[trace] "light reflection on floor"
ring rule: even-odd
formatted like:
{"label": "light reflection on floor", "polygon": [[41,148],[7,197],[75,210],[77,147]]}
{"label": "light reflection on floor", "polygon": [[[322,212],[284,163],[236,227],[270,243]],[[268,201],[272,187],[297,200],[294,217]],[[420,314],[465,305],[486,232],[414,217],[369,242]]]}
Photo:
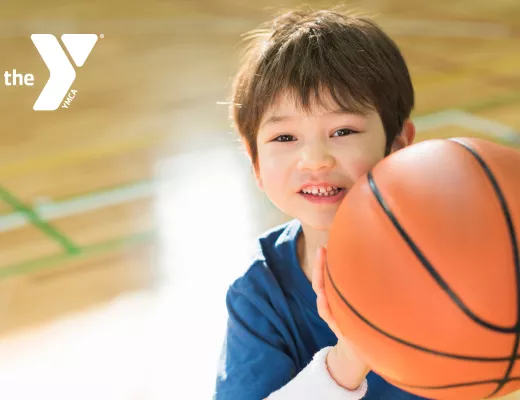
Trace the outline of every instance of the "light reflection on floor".
{"label": "light reflection on floor", "polygon": [[[35,399],[42,393],[53,400],[70,399],[171,399],[189,393],[192,399],[211,398],[216,367],[225,327],[226,314],[224,298],[227,287],[247,265],[254,243],[252,239],[272,221],[259,222],[252,214],[260,211],[251,208],[255,188],[246,159],[237,150],[223,147],[204,152],[190,153],[164,160],[157,166],[156,216],[159,228],[160,249],[157,264],[157,284],[154,290],[124,296],[109,304],[49,325],[38,332],[20,336],[0,342],[0,394],[10,399]],[[25,380],[31,375],[31,383]]]}

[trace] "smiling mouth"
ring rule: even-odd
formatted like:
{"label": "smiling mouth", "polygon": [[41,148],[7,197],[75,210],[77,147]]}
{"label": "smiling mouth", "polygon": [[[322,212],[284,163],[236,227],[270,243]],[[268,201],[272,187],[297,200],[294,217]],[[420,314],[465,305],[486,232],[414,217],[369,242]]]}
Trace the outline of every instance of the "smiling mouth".
{"label": "smiling mouth", "polygon": [[341,193],[344,189],[344,188],[332,186],[327,186],[329,187],[311,188],[306,188],[302,189],[299,193],[318,197],[332,197],[336,196]]}

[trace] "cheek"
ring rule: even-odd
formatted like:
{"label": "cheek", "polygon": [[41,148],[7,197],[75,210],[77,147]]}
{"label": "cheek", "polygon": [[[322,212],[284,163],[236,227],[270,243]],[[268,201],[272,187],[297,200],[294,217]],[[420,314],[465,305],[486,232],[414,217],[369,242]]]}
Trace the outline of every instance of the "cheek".
{"label": "cheek", "polygon": [[[355,180],[357,180],[368,172],[379,162],[384,158],[384,142],[385,138],[383,134],[375,136],[372,140],[362,144],[357,148],[358,150],[354,156],[348,160],[349,170]],[[375,140],[376,138],[380,140]]]}
{"label": "cheek", "polygon": [[356,181],[371,170],[384,156],[384,152],[376,152],[360,151],[357,156],[353,156],[345,160],[344,168],[348,170],[349,174],[354,181]]}
{"label": "cheek", "polygon": [[360,160],[352,165],[351,169],[353,176],[356,181],[370,171],[377,163],[380,159],[378,157],[377,159],[371,160]]}
{"label": "cheek", "polygon": [[270,168],[267,166],[260,169],[264,189],[267,193],[268,195],[280,185],[278,181],[280,180],[280,176],[275,173],[275,169]]}
{"label": "cheek", "polygon": [[269,196],[276,196],[276,193],[280,191],[286,184],[288,168],[281,159],[274,157],[259,157],[259,170],[265,192]]}

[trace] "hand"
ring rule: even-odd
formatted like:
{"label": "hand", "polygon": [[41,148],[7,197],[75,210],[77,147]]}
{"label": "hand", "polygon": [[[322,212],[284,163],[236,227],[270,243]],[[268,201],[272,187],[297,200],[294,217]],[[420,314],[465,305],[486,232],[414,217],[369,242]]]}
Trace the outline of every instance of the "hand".
{"label": "hand", "polygon": [[328,325],[338,339],[338,343],[331,350],[327,356],[327,366],[330,374],[337,384],[349,390],[355,390],[363,381],[370,369],[366,363],[357,355],[349,340],[343,336],[335,320],[332,316],[328,302],[325,296],[324,285],[324,278],[326,262],[326,252],[325,248],[319,247],[317,253],[312,278],[312,284],[317,296],[317,306],[319,315]]}

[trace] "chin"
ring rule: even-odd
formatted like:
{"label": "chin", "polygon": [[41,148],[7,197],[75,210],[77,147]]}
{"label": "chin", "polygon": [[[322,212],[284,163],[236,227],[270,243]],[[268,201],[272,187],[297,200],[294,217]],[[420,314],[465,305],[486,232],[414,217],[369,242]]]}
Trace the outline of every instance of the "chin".
{"label": "chin", "polygon": [[329,217],[330,216],[320,216],[316,217],[300,218],[302,225],[317,231],[328,231],[332,228],[333,216]]}

